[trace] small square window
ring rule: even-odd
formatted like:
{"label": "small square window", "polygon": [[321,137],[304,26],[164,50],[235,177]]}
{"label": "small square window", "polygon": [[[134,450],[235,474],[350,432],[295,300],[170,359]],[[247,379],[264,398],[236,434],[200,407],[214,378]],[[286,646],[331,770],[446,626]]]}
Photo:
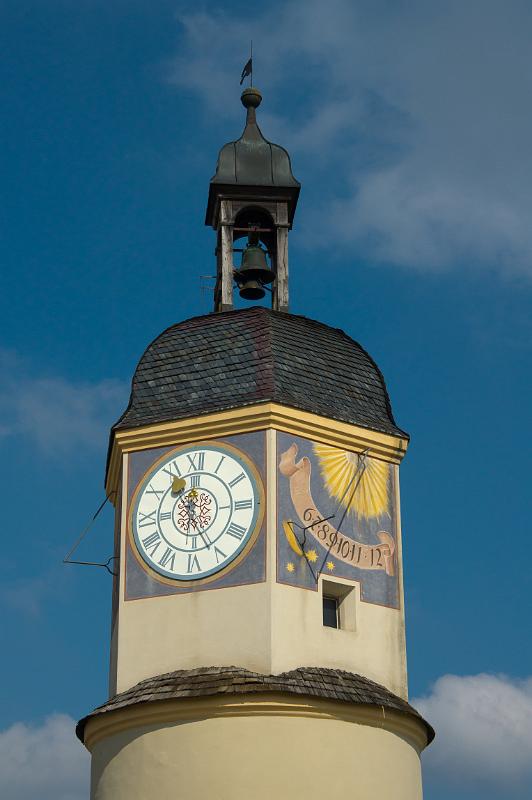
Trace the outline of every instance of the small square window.
{"label": "small square window", "polygon": [[356,631],[356,595],[353,587],[342,583],[338,581],[327,580],[323,580],[321,584],[322,596],[322,603],[323,625],[340,630],[353,632]]}
{"label": "small square window", "polygon": [[338,599],[330,596],[323,596],[323,625],[328,627],[339,628]]}

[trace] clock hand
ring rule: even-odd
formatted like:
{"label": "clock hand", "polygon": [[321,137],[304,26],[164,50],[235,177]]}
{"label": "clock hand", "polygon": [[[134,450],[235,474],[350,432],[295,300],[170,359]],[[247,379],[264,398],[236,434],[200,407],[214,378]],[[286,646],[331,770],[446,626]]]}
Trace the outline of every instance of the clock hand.
{"label": "clock hand", "polygon": [[[193,487],[186,497],[187,510],[189,515],[189,522],[196,521],[196,504],[194,501],[198,494],[197,492]],[[199,521],[193,526],[201,537],[207,549],[209,549],[211,545],[210,541],[200,528],[200,523]]]}
{"label": "clock hand", "polygon": [[211,543],[208,537],[200,530],[198,530],[198,531],[204,542],[207,549],[209,549],[211,544]]}
{"label": "clock hand", "polygon": [[185,487],[186,483],[185,479],[177,477],[174,477],[172,483],[172,494],[177,494],[183,491]]}

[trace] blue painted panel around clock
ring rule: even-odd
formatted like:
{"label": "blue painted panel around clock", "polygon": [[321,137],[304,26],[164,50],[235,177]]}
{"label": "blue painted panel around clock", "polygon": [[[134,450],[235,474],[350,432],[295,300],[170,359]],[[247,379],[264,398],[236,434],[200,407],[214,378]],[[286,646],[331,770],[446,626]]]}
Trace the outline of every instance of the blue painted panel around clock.
{"label": "blue painted panel around clock", "polygon": [[[196,581],[187,581],[185,586],[177,581],[171,583],[163,575],[159,577],[151,570],[143,568],[126,530],[122,532],[126,537],[126,568],[125,599],[128,600],[187,592],[213,589],[260,582],[264,581],[266,576],[266,539],[263,520],[255,541],[241,562],[224,570],[219,578],[215,574],[204,576]],[[247,459],[251,461],[257,471],[259,480],[265,486],[266,464],[265,431],[261,431],[254,433],[237,435],[208,441],[208,447],[213,448],[229,445],[241,451]],[[139,482],[154,463],[175,449],[175,445],[132,453],[129,457],[129,476],[127,490],[128,510]],[[197,445],[191,444],[183,449],[194,449]]]}

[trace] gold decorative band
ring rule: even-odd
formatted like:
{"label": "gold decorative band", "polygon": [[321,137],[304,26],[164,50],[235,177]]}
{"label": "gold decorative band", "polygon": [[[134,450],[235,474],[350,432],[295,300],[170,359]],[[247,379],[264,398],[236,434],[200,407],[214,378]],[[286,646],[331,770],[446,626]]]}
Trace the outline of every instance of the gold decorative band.
{"label": "gold decorative band", "polygon": [[274,403],[267,402],[174,421],[115,431],[112,442],[106,484],[107,494],[116,489],[118,484],[122,453],[168,445],[178,445],[203,439],[216,438],[270,428],[311,439],[335,447],[357,452],[370,448],[372,457],[396,464],[402,460],[408,445],[407,439],[371,430]]}

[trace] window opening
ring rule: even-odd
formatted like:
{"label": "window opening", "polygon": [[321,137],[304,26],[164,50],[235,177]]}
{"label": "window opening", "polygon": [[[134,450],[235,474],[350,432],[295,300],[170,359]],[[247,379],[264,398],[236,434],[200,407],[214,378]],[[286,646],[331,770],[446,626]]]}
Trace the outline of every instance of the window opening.
{"label": "window opening", "polygon": [[330,596],[323,596],[323,625],[329,627],[339,629],[339,618],[338,599]]}

